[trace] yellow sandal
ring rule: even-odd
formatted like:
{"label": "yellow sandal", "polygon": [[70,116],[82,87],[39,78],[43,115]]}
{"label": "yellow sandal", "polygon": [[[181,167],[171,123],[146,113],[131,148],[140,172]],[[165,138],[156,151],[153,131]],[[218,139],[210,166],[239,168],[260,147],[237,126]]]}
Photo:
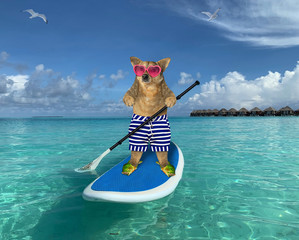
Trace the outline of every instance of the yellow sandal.
{"label": "yellow sandal", "polygon": [[[129,162],[128,163],[124,164],[122,170],[122,174],[130,176],[129,175],[131,174],[138,168],[134,166]],[[139,161],[138,165],[142,163],[142,161]]]}
{"label": "yellow sandal", "polygon": [[[175,174],[175,170],[174,166],[169,163],[167,163],[169,164],[164,167],[160,169],[169,177],[174,176]],[[155,162],[159,165],[160,165],[159,162]]]}

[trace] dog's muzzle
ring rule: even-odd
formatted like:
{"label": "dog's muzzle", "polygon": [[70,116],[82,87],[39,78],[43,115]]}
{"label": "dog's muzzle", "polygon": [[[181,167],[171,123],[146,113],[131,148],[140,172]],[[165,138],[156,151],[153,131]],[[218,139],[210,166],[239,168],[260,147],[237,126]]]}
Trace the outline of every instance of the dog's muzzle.
{"label": "dog's muzzle", "polygon": [[148,74],[143,74],[142,77],[142,81],[146,83],[150,82],[150,79]]}

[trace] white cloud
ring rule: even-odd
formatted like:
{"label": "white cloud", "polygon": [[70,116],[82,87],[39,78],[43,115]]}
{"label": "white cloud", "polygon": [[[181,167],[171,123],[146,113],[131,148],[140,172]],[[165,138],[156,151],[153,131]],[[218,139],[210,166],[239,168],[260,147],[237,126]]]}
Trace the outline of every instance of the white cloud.
{"label": "white cloud", "polygon": [[293,71],[287,71],[283,74],[269,71],[267,75],[259,77],[253,80],[248,80],[241,74],[237,72],[228,72],[225,77],[220,80],[212,80],[201,85],[201,93],[193,95],[193,97],[189,98],[188,103],[194,109],[207,108],[223,108],[221,107],[229,108],[233,107],[237,109],[244,107],[250,109],[257,106],[262,109],[271,106],[278,108],[288,105],[296,109],[299,108],[299,60]]}
{"label": "white cloud", "polygon": [[35,67],[36,71],[36,72],[40,72],[44,71],[44,65],[42,64],[40,64]]}
{"label": "white cloud", "polygon": [[[225,37],[235,41],[247,42],[253,45],[259,46],[278,47],[299,46],[299,5],[297,1],[291,0],[277,0],[241,1],[233,1],[219,0],[209,1],[207,0],[198,2],[189,0],[176,0],[178,1],[164,2],[168,8],[185,17],[187,17],[199,22],[208,24],[212,27],[216,27],[222,30]],[[217,18],[212,22],[206,22],[206,16],[201,13],[203,11],[207,11],[214,12],[218,7],[222,7]]]}
{"label": "white cloud", "polygon": [[27,66],[23,64],[13,63],[8,61],[9,55],[7,52],[3,51],[0,54],[0,68],[7,67],[12,68],[17,71],[21,73],[22,72],[27,69]]}
{"label": "white cloud", "polygon": [[6,78],[5,76],[0,76],[0,94],[5,94],[7,91],[7,86],[9,83]]}
{"label": "white cloud", "polygon": [[128,73],[123,71],[124,70],[118,70],[116,74],[111,74],[108,80],[104,74],[102,74],[98,77],[100,81],[101,81],[103,86],[107,88],[113,88],[117,85],[118,81],[125,78]]}
{"label": "white cloud", "polygon": [[[104,91],[113,92],[113,89],[105,90],[105,88],[111,88],[115,86],[119,80],[124,78],[128,74],[119,69],[116,74],[112,74],[107,80],[104,75],[98,75],[95,73],[90,74],[83,80],[79,81],[75,76],[75,74],[64,76],[54,70],[46,68],[42,63],[35,67],[33,72],[28,75],[21,74],[15,75],[0,75],[0,116],[17,116],[48,115],[64,115],[68,116],[73,115],[78,116],[82,115],[86,116],[113,115],[130,115],[132,109],[125,106],[122,100],[122,95],[116,100],[111,100],[111,97],[101,96],[98,91]],[[97,82],[93,80],[98,79],[104,82],[100,88]]]}
{"label": "white cloud", "polygon": [[102,75],[98,75],[100,76],[98,77],[100,80],[105,79],[106,76],[104,74],[100,74]]}
{"label": "white cloud", "polygon": [[[94,116],[110,114],[109,115],[127,114],[133,110],[125,106],[122,100],[123,94],[118,97],[121,92],[116,86],[119,81],[125,78],[128,73],[120,70],[106,78],[104,74],[99,75],[95,73],[91,73],[84,79],[78,80],[74,74],[63,76],[60,73],[48,68],[43,64],[35,66],[33,72],[29,74],[4,75],[0,75],[0,117],[7,116],[14,116],[51,115],[73,115],[78,116],[96,115]],[[22,64],[8,62],[9,54],[4,51],[0,53],[0,67],[6,68],[9,67],[15,70],[25,69]]]}
{"label": "white cloud", "polygon": [[20,91],[25,89],[25,85],[28,81],[28,75],[19,75],[11,76],[1,75],[0,78],[0,98],[1,100],[1,96],[8,96],[11,94],[17,92],[15,91]]}
{"label": "white cloud", "polygon": [[125,73],[121,70],[119,70],[118,69],[117,74],[111,74],[110,78],[113,80],[117,81],[124,78],[125,77]]}
{"label": "white cloud", "polygon": [[9,56],[7,52],[4,51],[0,53],[0,61],[6,61]]}
{"label": "white cloud", "polygon": [[25,86],[28,81],[29,76],[27,75],[14,75],[16,76],[10,75],[12,76],[7,76],[7,79],[10,80],[11,80],[11,84],[8,84],[7,87],[9,87],[9,92],[16,91],[20,91],[25,89]]}
{"label": "white cloud", "polygon": [[[191,74],[185,73],[186,72],[181,72],[180,74],[180,78],[178,82],[179,85],[180,83],[180,85],[193,83],[195,81]],[[196,75],[198,81],[199,77],[200,79],[200,75],[199,71]]]}
{"label": "white cloud", "polygon": [[[0,103],[3,108],[8,107],[15,107],[20,106],[24,109],[28,108],[35,109],[54,109],[67,110],[72,108],[83,107],[87,105],[91,98],[89,89],[72,76],[63,77],[59,74],[50,69],[45,69],[44,65],[42,64],[35,67],[35,71],[30,75],[22,75],[8,76],[4,75],[0,76]],[[91,88],[90,84],[89,88]]]}

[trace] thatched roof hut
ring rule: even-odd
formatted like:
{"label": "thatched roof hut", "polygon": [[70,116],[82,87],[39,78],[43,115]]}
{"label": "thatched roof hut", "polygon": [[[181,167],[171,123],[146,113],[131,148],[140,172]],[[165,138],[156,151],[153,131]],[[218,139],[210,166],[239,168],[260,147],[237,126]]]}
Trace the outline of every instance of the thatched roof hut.
{"label": "thatched roof hut", "polygon": [[206,113],[208,115],[206,116],[211,116],[212,114],[212,110],[210,109],[208,109]]}
{"label": "thatched roof hut", "polygon": [[299,116],[299,108],[295,111],[291,108],[288,106],[286,106],[277,111],[272,107],[268,107],[263,111],[257,107],[254,108],[249,111],[245,108],[244,107],[239,110],[239,111],[234,108],[227,110],[224,107],[220,110],[215,109],[211,110],[212,109],[204,110],[193,110],[190,114],[191,117],[196,116],[285,116],[294,115]]}
{"label": "thatched roof hut", "polygon": [[197,116],[202,116],[203,114],[203,110],[198,110],[197,114],[199,115]]}
{"label": "thatched roof hut", "polygon": [[294,110],[288,106],[287,105],[284,109],[284,110],[287,114],[292,115],[294,114]]}
{"label": "thatched roof hut", "polygon": [[207,116],[207,110],[203,109],[205,110],[201,110],[201,116]]}
{"label": "thatched roof hut", "polygon": [[224,108],[223,108],[217,113],[221,116],[227,116],[228,111]]}
{"label": "thatched roof hut", "polygon": [[251,110],[250,112],[251,116],[261,116],[263,112],[262,110],[257,107],[256,107],[252,109]]}
{"label": "thatched roof hut", "polygon": [[190,115],[191,116],[200,116],[201,110],[193,110]]}
{"label": "thatched roof hut", "polygon": [[231,116],[237,116],[238,111],[234,108],[232,108],[228,110],[228,115]]}
{"label": "thatched roof hut", "polygon": [[269,107],[264,110],[264,115],[267,116],[275,116],[276,112],[276,111],[273,107]]}
{"label": "thatched roof hut", "polygon": [[288,106],[282,108],[278,111],[279,115],[285,116],[289,115],[293,115],[294,113],[293,109],[292,109]]}
{"label": "thatched roof hut", "polygon": [[212,115],[217,116],[218,116],[219,110],[217,109],[213,109],[212,111]]}
{"label": "thatched roof hut", "polygon": [[237,115],[242,116],[248,116],[249,115],[249,111],[245,108],[241,108],[238,112],[240,113]]}
{"label": "thatched roof hut", "polygon": [[201,116],[202,112],[202,110],[197,110],[196,112],[196,116]]}

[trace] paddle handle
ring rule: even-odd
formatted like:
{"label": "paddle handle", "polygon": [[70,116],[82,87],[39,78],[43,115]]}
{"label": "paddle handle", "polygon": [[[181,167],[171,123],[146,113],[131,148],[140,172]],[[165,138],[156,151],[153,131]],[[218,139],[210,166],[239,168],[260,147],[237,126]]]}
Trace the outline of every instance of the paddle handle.
{"label": "paddle handle", "polygon": [[200,83],[197,79],[193,84],[179,95],[175,98],[178,100],[184,95],[196,86],[200,84]]}
{"label": "paddle handle", "polygon": [[[148,119],[135,129],[131,132],[129,133],[124,137],[108,149],[111,151],[119,145],[121,145],[123,141],[124,141],[132,135],[149,122],[160,114],[167,109],[167,107],[166,105],[162,108]],[[194,83],[184,91],[175,98],[178,100],[184,95],[191,90],[191,89],[200,84],[200,83],[197,79]]]}

